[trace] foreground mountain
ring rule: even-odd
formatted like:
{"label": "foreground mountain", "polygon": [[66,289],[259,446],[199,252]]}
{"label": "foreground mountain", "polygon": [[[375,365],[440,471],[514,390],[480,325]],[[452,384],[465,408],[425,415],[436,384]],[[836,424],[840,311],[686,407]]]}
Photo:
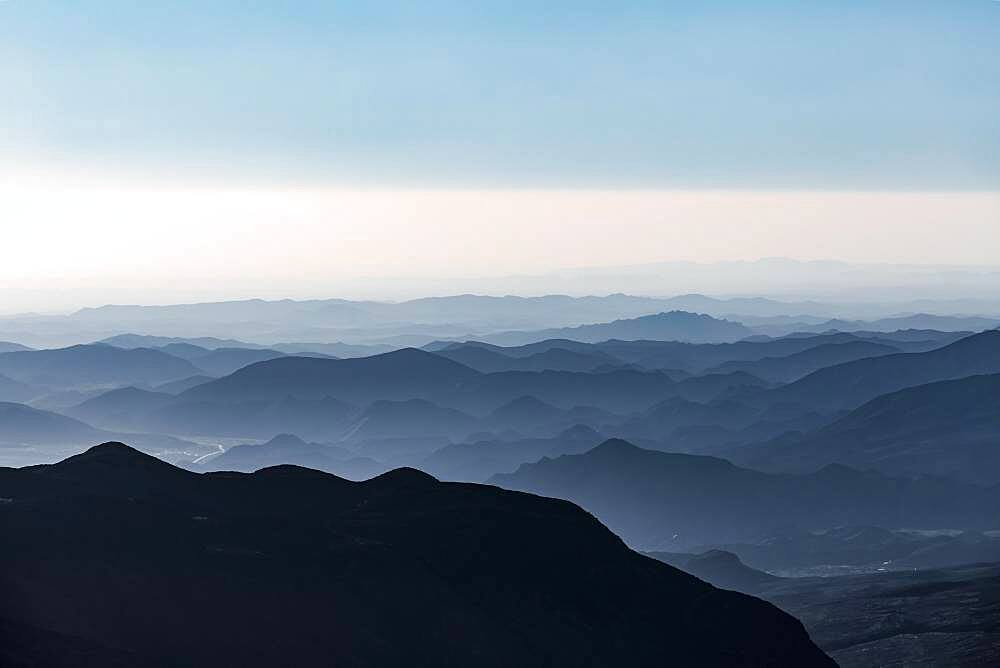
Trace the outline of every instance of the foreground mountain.
{"label": "foreground mountain", "polygon": [[808,471],[834,462],[854,467],[878,470],[893,474],[928,474],[945,476],[988,485],[1000,483],[1000,373],[926,384],[877,397],[826,427],[807,434],[792,434],[761,444],[735,450],[732,455],[739,462],[757,468],[787,471]]}
{"label": "foreground mountain", "polygon": [[804,475],[769,474],[739,467],[719,458],[643,450],[625,441],[612,439],[583,454],[562,456],[521,466],[515,473],[491,477],[490,482],[506,488],[572,500],[594,514],[632,545],[652,550],[681,551],[697,545],[758,539],[780,525],[816,530],[848,524],[874,524],[887,527],[956,528],[994,529],[1000,506],[1000,491],[937,479],[897,479],[835,465]]}
{"label": "foreground mountain", "polygon": [[570,503],[473,485],[441,482],[414,470],[400,469],[360,484],[312,470],[287,466],[248,473],[193,474],[111,442],[55,465],[0,471],[0,526],[9,547],[0,553],[0,619],[4,619],[3,663],[31,665],[50,653],[48,637],[72,638],[95,654],[105,651],[110,665],[124,653],[133,665],[165,665],[180,657],[193,665],[340,665],[617,666],[687,665],[710,666],[832,666],[793,618],[756,599],[720,589],[630,550],[594,519]]}

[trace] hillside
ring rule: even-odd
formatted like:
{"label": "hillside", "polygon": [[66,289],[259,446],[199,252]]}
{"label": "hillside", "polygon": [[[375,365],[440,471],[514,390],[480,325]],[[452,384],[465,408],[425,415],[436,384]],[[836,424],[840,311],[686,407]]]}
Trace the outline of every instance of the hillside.
{"label": "hillside", "polygon": [[715,457],[676,454],[641,449],[625,441],[612,439],[585,453],[544,459],[532,464],[525,464],[512,474],[494,475],[489,482],[503,487],[571,500],[594,514],[631,545],[656,551],[683,551],[693,546],[753,540],[782,525],[815,530],[849,524],[873,524],[887,527],[962,528],[993,528],[1000,505],[1000,492],[940,479],[905,480],[835,465],[804,475],[769,474],[742,468]]}
{"label": "hillside", "polygon": [[108,443],[52,466],[0,470],[0,484],[13,502],[0,505],[0,522],[12,548],[0,553],[0,616],[17,635],[4,643],[5,660],[26,662],[45,645],[31,639],[49,632],[132,655],[134,664],[157,664],[179,655],[195,665],[301,665],[315,663],[368,665],[589,666],[661,666],[665,655],[684,665],[832,666],[794,619],[758,599],[718,589],[666,565],[628,550],[614,535],[573,504],[476,485],[443,483],[412,469],[399,469],[360,484],[308,469],[284,465],[250,474],[194,474],[178,469],[119,444]]}

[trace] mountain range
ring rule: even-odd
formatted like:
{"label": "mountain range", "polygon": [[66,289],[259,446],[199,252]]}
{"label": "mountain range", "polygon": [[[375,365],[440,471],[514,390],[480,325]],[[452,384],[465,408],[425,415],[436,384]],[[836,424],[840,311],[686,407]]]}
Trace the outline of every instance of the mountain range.
{"label": "mountain range", "polygon": [[1000,374],[989,374],[924,384],[879,396],[830,424],[812,432],[787,434],[774,440],[734,450],[732,454],[737,461],[762,470],[809,471],[832,462],[899,475],[934,474],[986,485],[1000,485]]}
{"label": "mountain range", "polygon": [[523,464],[514,473],[494,475],[488,482],[507,488],[571,500],[594,514],[632,546],[658,551],[682,551],[692,546],[759,539],[781,525],[816,530],[848,524],[874,524],[886,527],[941,528],[993,528],[1000,508],[1000,488],[983,488],[939,478],[894,478],[835,465],[802,475],[772,474],[739,467],[723,459],[646,450],[621,440],[612,439],[583,454],[564,455]]}

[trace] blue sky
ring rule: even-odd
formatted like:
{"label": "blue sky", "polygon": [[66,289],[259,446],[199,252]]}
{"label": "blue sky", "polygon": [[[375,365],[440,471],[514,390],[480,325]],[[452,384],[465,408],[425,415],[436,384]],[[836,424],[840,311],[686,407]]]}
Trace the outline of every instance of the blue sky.
{"label": "blue sky", "polygon": [[9,0],[0,3],[0,167],[23,165],[144,174],[236,184],[332,184],[389,187],[511,187],[943,190],[996,190],[1000,180],[1000,5],[990,0],[890,0],[818,2],[446,2],[185,2]]}

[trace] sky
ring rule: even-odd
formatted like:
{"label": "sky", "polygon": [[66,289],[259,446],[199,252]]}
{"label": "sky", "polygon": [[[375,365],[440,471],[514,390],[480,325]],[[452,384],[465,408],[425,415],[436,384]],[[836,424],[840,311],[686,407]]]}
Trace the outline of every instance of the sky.
{"label": "sky", "polygon": [[989,0],[886,0],[822,2],[448,2],[186,2],[0,0],[0,229],[4,235],[0,311],[116,299],[123,287],[160,296],[245,297],[263,289],[311,296],[374,276],[453,277],[457,293],[465,276],[682,259],[705,261],[780,256],[861,261],[1000,264],[1000,3]]}

